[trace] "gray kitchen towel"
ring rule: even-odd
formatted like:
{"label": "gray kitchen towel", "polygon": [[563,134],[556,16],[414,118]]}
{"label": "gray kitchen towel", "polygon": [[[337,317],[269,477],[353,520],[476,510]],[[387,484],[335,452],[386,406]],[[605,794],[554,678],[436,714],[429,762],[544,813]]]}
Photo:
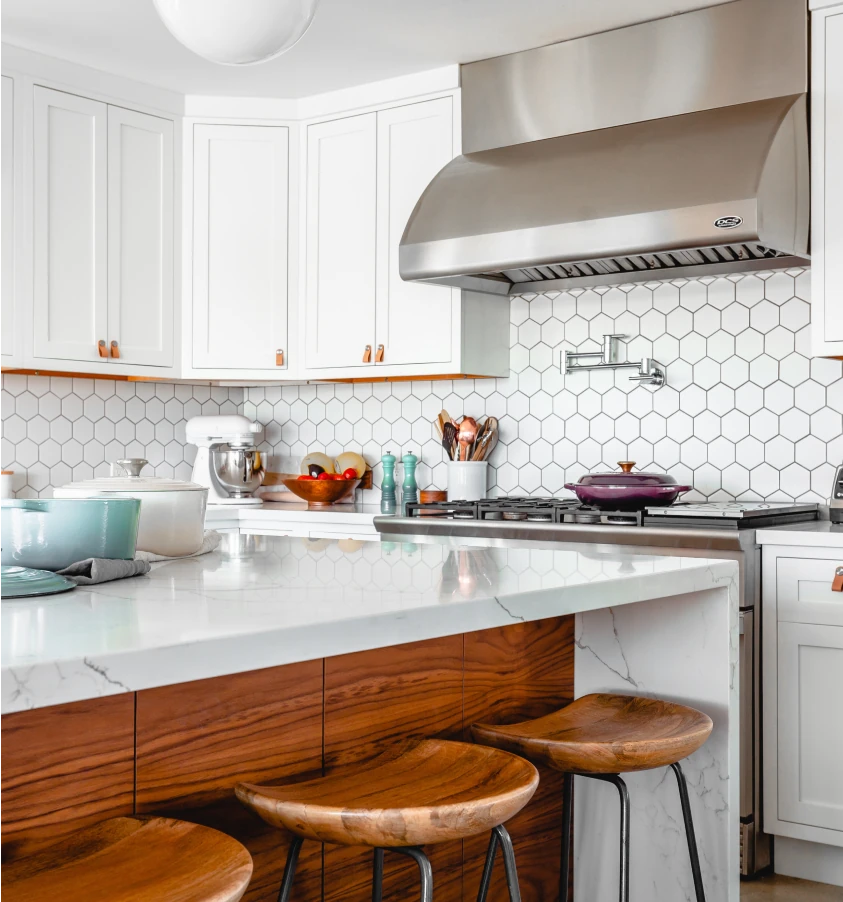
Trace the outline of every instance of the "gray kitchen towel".
{"label": "gray kitchen towel", "polygon": [[80,585],[91,585],[146,574],[151,568],[149,562],[140,560],[119,560],[90,558],[70,565],[62,570],[58,571],[59,575],[65,576]]}

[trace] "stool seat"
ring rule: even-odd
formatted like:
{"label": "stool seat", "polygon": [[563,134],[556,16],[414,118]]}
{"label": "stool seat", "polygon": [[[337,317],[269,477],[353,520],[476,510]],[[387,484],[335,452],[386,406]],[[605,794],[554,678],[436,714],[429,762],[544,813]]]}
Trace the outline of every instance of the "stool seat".
{"label": "stool seat", "polygon": [[239,842],[217,830],[182,821],[158,817],[117,817],[79,831],[45,851],[2,865],[2,893],[4,902],[43,902],[49,898],[66,902],[89,902],[100,899],[110,902],[238,902],[246,891],[252,874],[252,857]]}
{"label": "stool seat", "polygon": [[564,772],[577,773],[613,774],[645,770],[674,764],[701,747],[711,732],[713,724],[707,715],[690,707],[661,700],[609,694],[590,694],[542,718],[509,725],[474,724],[471,730],[476,741],[515,753]]}
{"label": "stool seat", "polygon": [[468,837],[496,828],[521,809],[533,795],[539,782],[536,767],[521,758],[492,748],[441,740],[421,740],[408,742],[362,766],[341,768],[326,776],[299,783],[277,786],[241,784],[236,787],[237,797],[272,826],[281,827],[302,838],[331,843],[388,848],[410,847]]}

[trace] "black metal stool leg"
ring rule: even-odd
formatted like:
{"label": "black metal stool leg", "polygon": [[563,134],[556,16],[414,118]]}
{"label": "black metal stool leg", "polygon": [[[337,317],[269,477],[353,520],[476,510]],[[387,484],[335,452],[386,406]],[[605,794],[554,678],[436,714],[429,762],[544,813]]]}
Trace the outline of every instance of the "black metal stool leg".
{"label": "black metal stool leg", "polygon": [[489,843],[483,872],[477,898],[477,902],[486,902],[491,880],[494,863],[498,842],[498,837],[496,832],[492,831]]}
{"label": "black metal stool leg", "polygon": [[296,868],[299,855],[303,841],[302,837],[294,836],[292,840],[289,848],[282,881],[278,897],[278,902],[288,902],[290,896],[295,875]]}
{"label": "black metal stool leg", "polygon": [[584,774],[584,776],[612,783],[619,791],[621,807],[620,836],[620,889],[619,896],[620,902],[629,902],[630,841],[630,800],[628,790],[624,780],[618,774]]}
{"label": "black metal stool leg", "polygon": [[507,830],[503,825],[498,825],[493,831],[497,836],[501,848],[504,861],[506,877],[510,900],[510,902],[521,902],[521,897],[514,852],[511,839]]}
{"label": "black metal stool leg", "polygon": [[373,851],[373,877],[372,902],[382,902],[383,879],[384,869],[384,850],[376,847]]}
{"label": "black metal stool leg", "polygon": [[419,847],[396,847],[390,850],[409,856],[414,859],[419,867],[421,887],[421,902],[432,902],[433,896],[433,881],[432,868],[429,860],[424,852]]}
{"label": "black metal stool leg", "polygon": [[683,817],[697,902],[705,902],[705,895],[701,875],[699,858],[688,794],[686,779],[679,763],[671,764],[677,780]]}
{"label": "black metal stool leg", "polygon": [[573,805],[573,775],[567,772],[563,777],[563,805],[561,851],[559,894],[559,902],[567,902],[568,896],[570,865],[570,848]]}

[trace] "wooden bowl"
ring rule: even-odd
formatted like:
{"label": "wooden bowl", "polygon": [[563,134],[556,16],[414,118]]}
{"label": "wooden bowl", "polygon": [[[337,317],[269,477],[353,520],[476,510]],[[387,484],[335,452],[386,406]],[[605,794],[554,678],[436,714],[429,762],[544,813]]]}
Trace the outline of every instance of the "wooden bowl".
{"label": "wooden bowl", "polygon": [[281,481],[286,488],[298,497],[307,502],[309,506],[327,506],[349,497],[360,484],[362,479],[346,480],[300,480],[295,476],[284,476]]}

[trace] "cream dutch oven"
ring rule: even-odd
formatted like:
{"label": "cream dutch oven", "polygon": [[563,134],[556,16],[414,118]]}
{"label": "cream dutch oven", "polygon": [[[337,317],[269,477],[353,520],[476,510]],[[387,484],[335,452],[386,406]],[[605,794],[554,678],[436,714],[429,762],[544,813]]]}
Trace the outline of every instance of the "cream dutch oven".
{"label": "cream dutch oven", "polygon": [[128,475],[103,477],[80,481],[55,489],[54,494],[56,498],[94,498],[103,496],[134,498],[141,500],[140,519],[137,538],[137,549],[163,555],[176,557],[195,553],[202,546],[208,489],[195,483],[166,478],[141,476],[140,472],[148,461],[141,459],[124,459],[116,462]]}

